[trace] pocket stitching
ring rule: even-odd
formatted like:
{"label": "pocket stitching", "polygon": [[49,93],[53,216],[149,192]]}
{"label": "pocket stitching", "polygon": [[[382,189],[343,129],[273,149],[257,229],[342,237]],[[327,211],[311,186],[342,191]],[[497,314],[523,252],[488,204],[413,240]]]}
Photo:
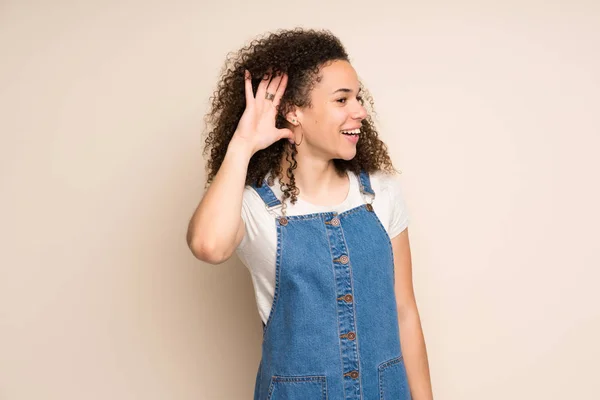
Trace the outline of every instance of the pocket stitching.
{"label": "pocket stitching", "polygon": [[270,383],[268,393],[267,400],[271,400],[271,399],[275,385],[275,383],[308,383],[312,382],[317,383],[321,383],[321,396],[322,400],[327,400],[328,398],[326,376],[320,375],[298,376],[284,376],[272,375]]}
{"label": "pocket stitching", "polygon": [[[396,357],[387,361],[382,362],[378,367],[378,378],[379,382],[380,400],[384,400],[383,377],[383,372],[390,367],[399,364],[403,362],[403,356],[401,355],[398,357]],[[403,389],[405,389],[404,386]]]}

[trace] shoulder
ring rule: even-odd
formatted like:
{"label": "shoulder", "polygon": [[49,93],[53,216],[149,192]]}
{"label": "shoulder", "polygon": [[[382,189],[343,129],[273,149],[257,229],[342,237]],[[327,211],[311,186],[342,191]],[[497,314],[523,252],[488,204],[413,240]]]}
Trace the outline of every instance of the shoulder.
{"label": "shoulder", "polygon": [[243,199],[244,203],[253,204],[260,204],[258,203],[263,201],[262,200],[254,188],[248,185],[246,185],[243,191]]}
{"label": "shoulder", "polygon": [[238,247],[242,248],[255,238],[260,235],[261,231],[268,225],[271,219],[269,212],[268,212],[262,199],[256,191],[250,186],[245,186],[242,196],[242,203],[241,216],[245,226],[245,235]]}
{"label": "shoulder", "polygon": [[250,186],[245,186],[242,196],[242,217],[247,224],[250,220],[264,219],[265,215],[268,215],[263,199],[260,196],[255,189]]}
{"label": "shoulder", "polygon": [[394,172],[390,173],[383,171],[378,171],[370,174],[371,184],[376,196],[374,202],[375,209],[378,213],[391,238],[395,237],[407,227],[409,222],[408,210],[401,187],[400,174]]}
{"label": "shoulder", "polygon": [[393,195],[401,191],[400,174],[393,172],[379,171],[374,172],[369,174],[371,182],[372,187],[376,194],[380,193],[384,193]]}

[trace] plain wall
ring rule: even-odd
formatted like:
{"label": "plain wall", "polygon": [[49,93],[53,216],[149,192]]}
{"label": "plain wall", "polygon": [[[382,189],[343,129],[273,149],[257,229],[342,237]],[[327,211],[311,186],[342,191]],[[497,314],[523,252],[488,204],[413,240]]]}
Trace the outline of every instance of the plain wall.
{"label": "plain wall", "polygon": [[140,399],[251,399],[260,353],[261,329],[248,270],[235,257],[219,267],[201,263],[192,256],[185,243],[186,225],[203,192],[205,174],[202,147],[203,117],[226,55],[266,31],[299,26],[329,29],[343,40],[360,76],[375,98],[378,126],[401,176],[409,210],[415,287],[427,342],[435,397],[442,400],[558,399],[600,399],[597,361],[600,357],[599,235],[600,205],[600,4],[596,1],[368,1],[320,2],[168,1],[0,1],[0,400]]}

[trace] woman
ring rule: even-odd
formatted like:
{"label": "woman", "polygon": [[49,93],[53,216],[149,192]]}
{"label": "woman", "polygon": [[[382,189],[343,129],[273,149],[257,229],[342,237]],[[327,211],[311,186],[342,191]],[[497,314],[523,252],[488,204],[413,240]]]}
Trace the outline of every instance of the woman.
{"label": "woman", "polygon": [[204,151],[209,152],[207,191],[190,221],[187,241],[196,258],[217,265],[236,253],[251,272],[263,328],[262,359],[258,369],[254,396],[255,400],[376,399],[432,399],[426,350],[412,286],[411,260],[405,207],[386,147],[378,137],[362,96],[368,99],[340,41],[329,32],[297,29],[275,33],[254,41],[230,58],[215,94],[207,121],[211,126]]}

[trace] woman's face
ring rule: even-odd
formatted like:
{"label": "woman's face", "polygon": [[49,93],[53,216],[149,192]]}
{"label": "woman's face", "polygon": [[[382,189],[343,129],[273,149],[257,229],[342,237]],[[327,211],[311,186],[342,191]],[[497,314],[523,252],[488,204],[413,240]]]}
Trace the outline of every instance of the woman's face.
{"label": "woman's face", "polygon": [[[299,153],[308,152],[313,156],[328,159],[338,159],[351,160],[356,154],[356,145],[361,136],[356,134],[361,127],[361,122],[367,115],[365,108],[360,104],[359,83],[356,72],[348,61],[335,61],[320,69],[320,79],[309,94],[311,106],[297,109],[296,114],[300,123],[299,129],[295,129],[297,138],[303,141],[298,148]],[[354,131],[354,135],[349,135],[341,132]],[[299,138],[302,133],[304,138]]]}

